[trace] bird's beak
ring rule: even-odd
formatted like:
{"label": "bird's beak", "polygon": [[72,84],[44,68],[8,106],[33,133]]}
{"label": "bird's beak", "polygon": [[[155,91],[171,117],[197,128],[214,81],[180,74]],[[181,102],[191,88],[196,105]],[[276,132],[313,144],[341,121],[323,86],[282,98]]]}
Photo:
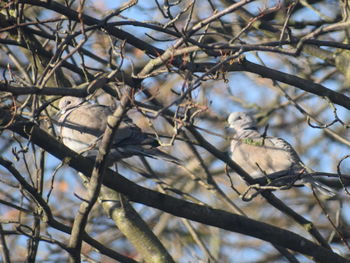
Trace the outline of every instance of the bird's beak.
{"label": "bird's beak", "polygon": [[229,133],[234,133],[234,129],[229,126],[226,126],[224,127],[226,132]]}

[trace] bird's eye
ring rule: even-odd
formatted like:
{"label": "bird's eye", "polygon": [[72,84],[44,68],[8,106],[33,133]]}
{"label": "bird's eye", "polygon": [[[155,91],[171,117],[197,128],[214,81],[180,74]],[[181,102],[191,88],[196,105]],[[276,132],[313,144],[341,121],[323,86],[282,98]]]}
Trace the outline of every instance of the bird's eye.
{"label": "bird's eye", "polygon": [[237,120],[241,120],[242,118],[243,117],[239,116],[235,119]]}

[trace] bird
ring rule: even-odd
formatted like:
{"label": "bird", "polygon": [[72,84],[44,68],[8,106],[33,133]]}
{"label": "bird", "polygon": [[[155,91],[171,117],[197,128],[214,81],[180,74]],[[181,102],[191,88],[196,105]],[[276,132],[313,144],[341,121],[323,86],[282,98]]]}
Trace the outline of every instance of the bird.
{"label": "bird", "polygon": [[256,122],[251,113],[243,112],[232,112],[228,118],[229,128],[234,135],[230,145],[230,158],[236,163],[246,172],[255,179],[271,175],[284,176],[290,176],[296,180],[300,179],[304,184],[318,191],[322,194],[328,196],[332,196],[336,195],[336,191],[320,182],[308,174],[313,171],[304,165],[294,148],[286,141],[283,138],[266,136],[260,133],[257,128]]}
{"label": "bird", "polygon": [[[83,98],[69,96],[65,96],[59,102],[59,117],[57,123],[58,133],[65,145],[72,150],[87,157],[93,158],[97,156],[99,147],[101,143],[102,137],[107,126],[107,118],[114,113],[111,108],[104,105],[91,103]],[[175,163],[179,163],[178,159],[157,149],[159,144],[155,137],[145,133],[137,126],[133,123],[131,119],[125,115],[113,138],[110,152],[108,156],[109,163],[113,163],[125,158],[131,157],[135,155],[139,155],[164,160]]]}

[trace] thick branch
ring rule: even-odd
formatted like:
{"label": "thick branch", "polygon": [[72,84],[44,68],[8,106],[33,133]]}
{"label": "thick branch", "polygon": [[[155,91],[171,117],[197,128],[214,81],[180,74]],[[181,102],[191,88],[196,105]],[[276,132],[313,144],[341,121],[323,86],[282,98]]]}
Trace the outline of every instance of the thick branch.
{"label": "thick branch", "polygon": [[[130,181],[118,174],[110,170],[107,170],[102,184],[125,195],[132,201],[138,202],[161,210],[172,214],[176,216],[182,217],[208,225],[215,226],[227,230],[258,238],[277,245],[282,246],[312,257],[319,262],[350,262],[350,261],[329,250],[322,247],[292,232],[275,227],[246,217],[233,214],[224,211],[195,204],[172,197],[140,186]],[[19,117],[12,121],[12,116],[5,109],[0,109],[0,124],[2,127],[6,126],[11,130],[30,140],[35,144],[47,151],[56,157],[67,162],[73,168],[87,175],[91,174],[93,167],[93,161],[79,156],[42,130],[33,123]]]}

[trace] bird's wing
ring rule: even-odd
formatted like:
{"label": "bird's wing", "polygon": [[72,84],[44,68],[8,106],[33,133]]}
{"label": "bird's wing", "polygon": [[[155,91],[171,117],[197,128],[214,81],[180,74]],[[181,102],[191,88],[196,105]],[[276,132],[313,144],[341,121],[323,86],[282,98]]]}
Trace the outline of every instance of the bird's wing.
{"label": "bird's wing", "polygon": [[295,151],[290,144],[281,138],[273,137],[257,137],[253,138],[246,138],[238,140],[233,140],[231,145],[232,159],[238,164],[248,173],[254,177],[259,177],[265,174],[269,174],[286,170],[295,169],[295,168],[300,169],[301,165],[300,159]]}
{"label": "bird's wing", "polygon": [[58,121],[59,129],[60,136],[62,137],[64,144],[70,148],[75,151],[80,152],[94,146],[103,133],[106,127],[107,123],[107,117],[111,114],[110,110],[106,107],[100,105],[90,104],[86,104],[76,107],[68,111],[60,117]]}

